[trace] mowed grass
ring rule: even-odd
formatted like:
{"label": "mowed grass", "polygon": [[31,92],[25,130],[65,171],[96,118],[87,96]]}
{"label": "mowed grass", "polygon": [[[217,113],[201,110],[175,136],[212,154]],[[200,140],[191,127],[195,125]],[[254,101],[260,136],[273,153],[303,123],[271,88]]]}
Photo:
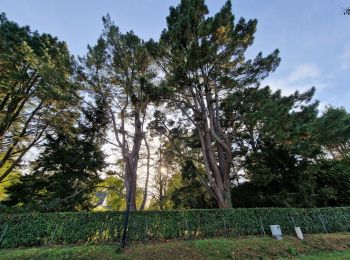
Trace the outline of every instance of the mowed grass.
{"label": "mowed grass", "polygon": [[257,237],[225,238],[185,241],[177,241],[143,244],[132,244],[122,252],[117,253],[117,245],[106,244],[100,245],[80,245],[28,248],[4,249],[0,251],[0,259],[104,259],[164,259],[168,260],[177,259],[279,259],[291,258],[311,260],[315,259],[350,259],[350,233],[336,234],[328,234],[306,235],[303,242],[294,237],[290,236],[286,236],[281,242],[269,237]]}
{"label": "mowed grass", "polygon": [[0,259],[95,259],[126,259],[121,257],[121,255],[116,254],[114,248],[110,245],[81,245],[77,246],[66,246],[44,247],[30,248],[10,249],[0,250]]}
{"label": "mowed grass", "polygon": [[325,260],[349,260],[350,258],[350,249],[349,251],[345,251],[328,253],[323,253],[312,255],[298,257],[292,259],[299,260],[320,260],[318,259]]}

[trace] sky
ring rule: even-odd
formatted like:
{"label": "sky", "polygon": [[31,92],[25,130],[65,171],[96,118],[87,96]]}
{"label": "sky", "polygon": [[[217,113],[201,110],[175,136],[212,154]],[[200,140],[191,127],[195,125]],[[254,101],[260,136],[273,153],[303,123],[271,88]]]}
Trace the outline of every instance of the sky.
{"label": "sky", "polygon": [[[350,0],[295,0],[291,1],[273,0],[233,0],[233,12],[236,18],[257,19],[258,25],[254,45],[247,51],[247,56],[252,58],[260,51],[266,55],[279,48],[282,62],[275,72],[264,81],[262,85],[270,85],[273,90],[282,89],[283,94],[289,94],[297,90],[304,91],[315,85],[317,91],[315,98],[320,101],[320,108],[324,109],[327,105],[343,106],[350,112],[350,16],[343,16],[342,8],[350,5]],[[6,12],[8,19],[23,25],[29,25],[32,30],[37,30],[41,33],[50,33],[62,40],[66,41],[72,54],[83,56],[86,52],[87,44],[94,44],[101,32],[102,26],[101,17],[109,13],[112,19],[120,28],[122,32],[133,30],[137,35],[146,40],[152,38],[157,40],[166,23],[165,19],[169,12],[169,7],[176,5],[181,1],[168,0],[46,0],[0,0],[0,12]],[[211,15],[217,12],[226,0],[206,0]]]}

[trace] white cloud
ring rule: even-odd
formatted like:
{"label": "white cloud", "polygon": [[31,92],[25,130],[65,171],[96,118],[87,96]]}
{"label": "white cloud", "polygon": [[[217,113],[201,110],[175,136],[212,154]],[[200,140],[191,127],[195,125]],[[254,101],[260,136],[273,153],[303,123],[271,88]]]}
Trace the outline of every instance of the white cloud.
{"label": "white cloud", "polygon": [[329,103],[325,102],[320,102],[318,107],[319,113],[319,115],[322,115],[323,111],[324,113],[325,111],[330,105]]}
{"label": "white cloud", "polygon": [[288,77],[288,81],[291,82],[297,82],[305,80],[319,78],[321,73],[319,69],[316,65],[312,64],[305,64],[298,66]]}
{"label": "white cloud", "polygon": [[293,93],[297,90],[301,92],[309,90],[311,87],[315,86],[318,91],[325,88],[329,86],[325,80],[322,74],[320,69],[314,64],[302,64],[297,67],[287,75],[285,77],[275,78],[270,78],[262,83],[268,85],[272,88],[270,89],[276,90],[280,89],[284,95],[288,95]]}

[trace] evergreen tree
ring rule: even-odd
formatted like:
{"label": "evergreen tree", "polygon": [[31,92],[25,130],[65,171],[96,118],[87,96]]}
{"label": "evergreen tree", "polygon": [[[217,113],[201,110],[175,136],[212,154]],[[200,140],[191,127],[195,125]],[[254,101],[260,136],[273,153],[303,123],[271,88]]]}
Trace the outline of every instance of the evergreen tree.
{"label": "evergreen tree", "polygon": [[[180,174],[181,178],[180,182],[178,184],[174,184],[173,187],[170,186],[169,193],[170,199],[172,203],[173,208],[177,209],[208,208],[212,208],[217,207],[217,203],[205,188],[199,180],[199,176],[204,174],[198,172],[198,170],[192,161],[187,160],[182,167]],[[170,180],[170,185],[171,185],[174,180]],[[172,178],[176,179],[178,176],[173,176]]]}
{"label": "evergreen tree", "polygon": [[155,79],[157,75],[153,61],[150,56],[144,42],[132,32],[122,34],[108,16],[103,18],[104,26],[104,32],[96,45],[92,47],[89,46],[89,51],[84,61],[86,80],[93,92],[104,96],[108,101],[107,111],[109,116],[114,138],[110,143],[120,151],[125,166],[124,183],[126,190],[126,202],[130,193],[130,210],[136,210],[136,200],[137,172],[140,156],[140,152],[142,141],[145,137],[145,129],[147,117],[147,112],[151,103],[159,100],[164,93],[157,87]]}
{"label": "evergreen tree", "polygon": [[89,107],[84,110],[84,118],[79,120],[77,125],[72,125],[68,131],[57,126],[56,130],[54,134],[47,135],[47,142],[44,146],[44,151],[34,163],[33,170],[30,174],[21,176],[19,182],[7,188],[7,192],[9,196],[5,204],[12,206],[22,206],[33,210],[46,211],[65,211],[88,210],[93,206],[91,202],[91,194],[95,189],[97,184],[101,181],[99,173],[105,165],[104,160],[104,155],[101,150],[102,140],[107,122],[105,114],[105,109],[106,103],[102,98],[96,101],[96,107]]}
{"label": "evergreen tree", "polygon": [[[229,136],[236,148],[238,169],[244,175],[236,179],[238,184],[233,188],[233,204],[238,207],[259,207],[264,206],[291,207],[340,206],[347,205],[348,201],[347,186],[347,180],[350,172],[346,154],[346,146],[349,141],[347,129],[350,125],[346,111],[339,109],[329,108],[321,117],[317,117],[318,112],[317,108],[318,102],[310,102],[313,96],[314,89],[301,94],[297,92],[289,96],[281,96],[281,91],[273,92],[267,87],[262,89],[247,89],[229,96],[223,103],[225,114],[224,124],[232,129]],[[334,160],[330,155],[338,154]]]}
{"label": "evergreen tree", "polygon": [[315,201],[315,206],[320,207],[350,206],[350,161],[349,156],[341,159],[336,160],[332,159],[323,159],[317,162],[314,168],[314,175],[315,187],[314,194],[311,195]]}
{"label": "evergreen tree", "polygon": [[247,60],[244,55],[245,51],[253,42],[257,21],[253,20],[245,21],[242,17],[236,24],[233,17],[231,2],[227,1],[220,11],[213,16],[208,16],[208,9],[203,0],[182,0],[178,7],[170,7],[170,13],[167,19],[167,28],[163,31],[159,43],[150,43],[149,48],[156,59],[165,76],[166,84],[174,91],[169,105],[182,112],[184,118],[191,122],[193,128],[200,141],[202,160],[205,168],[207,188],[216,200],[220,208],[231,208],[231,177],[233,156],[232,144],[227,135],[227,130],[222,125],[222,115],[221,104],[227,95],[243,88],[258,86],[260,81],[276,68],[280,61],[277,50],[265,58],[260,52],[254,60]]}
{"label": "evergreen tree", "polygon": [[[231,140],[236,147],[237,158],[241,165],[237,170],[244,172],[244,179],[248,181],[242,184],[237,177],[238,186],[233,189],[233,200],[235,205],[243,207],[266,206],[309,206],[313,204],[312,200],[304,198],[313,193],[313,177],[309,172],[310,167],[321,152],[321,147],[316,141],[313,126],[316,120],[318,102],[310,102],[314,93],[314,89],[301,94],[297,92],[289,96],[281,96],[281,91],[271,92],[270,87],[246,89],[229,96],[223,103],[223,108],[225,112],[225,124],[232,129],[229,134]],[[241,198],[237,197],[241,193]]]}
{"label": "evergreen tree", "polygon": [[0,182],[4,180],[19,164],[27,152],[41,142],[54,121],[60,120],[64,114],[70,113],[70,109],[76,104],[76,96],[79,85],[72,82],[74,67],[74,62],[65,43],[50,35],[31,31],[28,26],[22,27],[6,18],[5,14],[1,13],[0,18],[0,122]]}
{"label": "evergreen tree", "polygon": [[330,107],[326,109],[326,110],[318,120],[315,126],[315,130],[317,131],[317,138],[319,143],[324,147],[325,151],[335,159],[339,159],[350,156],[350,114],[343,108],[338,108]]}

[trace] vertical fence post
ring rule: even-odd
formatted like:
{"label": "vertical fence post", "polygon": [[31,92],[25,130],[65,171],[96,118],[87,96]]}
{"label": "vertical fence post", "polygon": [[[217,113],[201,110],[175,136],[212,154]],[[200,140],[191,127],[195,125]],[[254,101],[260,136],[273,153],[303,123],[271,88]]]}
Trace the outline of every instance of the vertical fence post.
{"label": "vertical fence post", "polygon": [[292,217],[292,221],[294,226],[295,229],[296,227],[296,226],[295,222],[294,217]]}
{"label": "vertical fence post", "polygon": [[266,235],[263,224],[261,217],[259,217],[261,231],[262,231],[264,236],[266,236]]}
{"label": "vertical fence post", "polygon": [[348,232],[350,229],[350,225],[347,218],[346,217],[344,213],[342,214],[345,220],[346,225],[348,226]]}
{"label": "vertical fence post", "polygon": [[0,238],[0,244],[1,244],[7,230],[8,226],[8,223],[5,227],[3,232],[2,233],[2,234]]}
{"label": "vertical fence post", "polygon": [[189,229],[187,217],[185,219],[185,237],[189,237]]}
{"label": "vertical fence post", "polygon": [[50,244],[52,244],[56,231],[57,230],[58,224],[57,225],[56,223],[55,228],[51,236]]}
{"label": "vertical fence post", "polygon": [[145,241],[148,241],[148,220],[146,217],[145,222]]}
{"label": "vertical fence post", "polygon": [[106,233],[102,231],[104,231],[104,224],[106,223],[102,222],[100,230],[100,239],[103,240],[104,240],[104,233]]}
{"label": "vertical fence post", "polygon": [[318,215],[320,221],[322,225],[325,232],[328,233],[328,232],[324,223],[321,217],[321,215]]}
{"label": "vertical fence post", "polygon": [[196,232],[196,236],[200,236],[201,230],[201,223],[199,217],[199,215],[197,215],[197,225]]}
{"label": "vertical fence post", "polygon": [[227,237],[228,236],[227,231],[225,219],[223,216],[223,221],[225,236]]}

